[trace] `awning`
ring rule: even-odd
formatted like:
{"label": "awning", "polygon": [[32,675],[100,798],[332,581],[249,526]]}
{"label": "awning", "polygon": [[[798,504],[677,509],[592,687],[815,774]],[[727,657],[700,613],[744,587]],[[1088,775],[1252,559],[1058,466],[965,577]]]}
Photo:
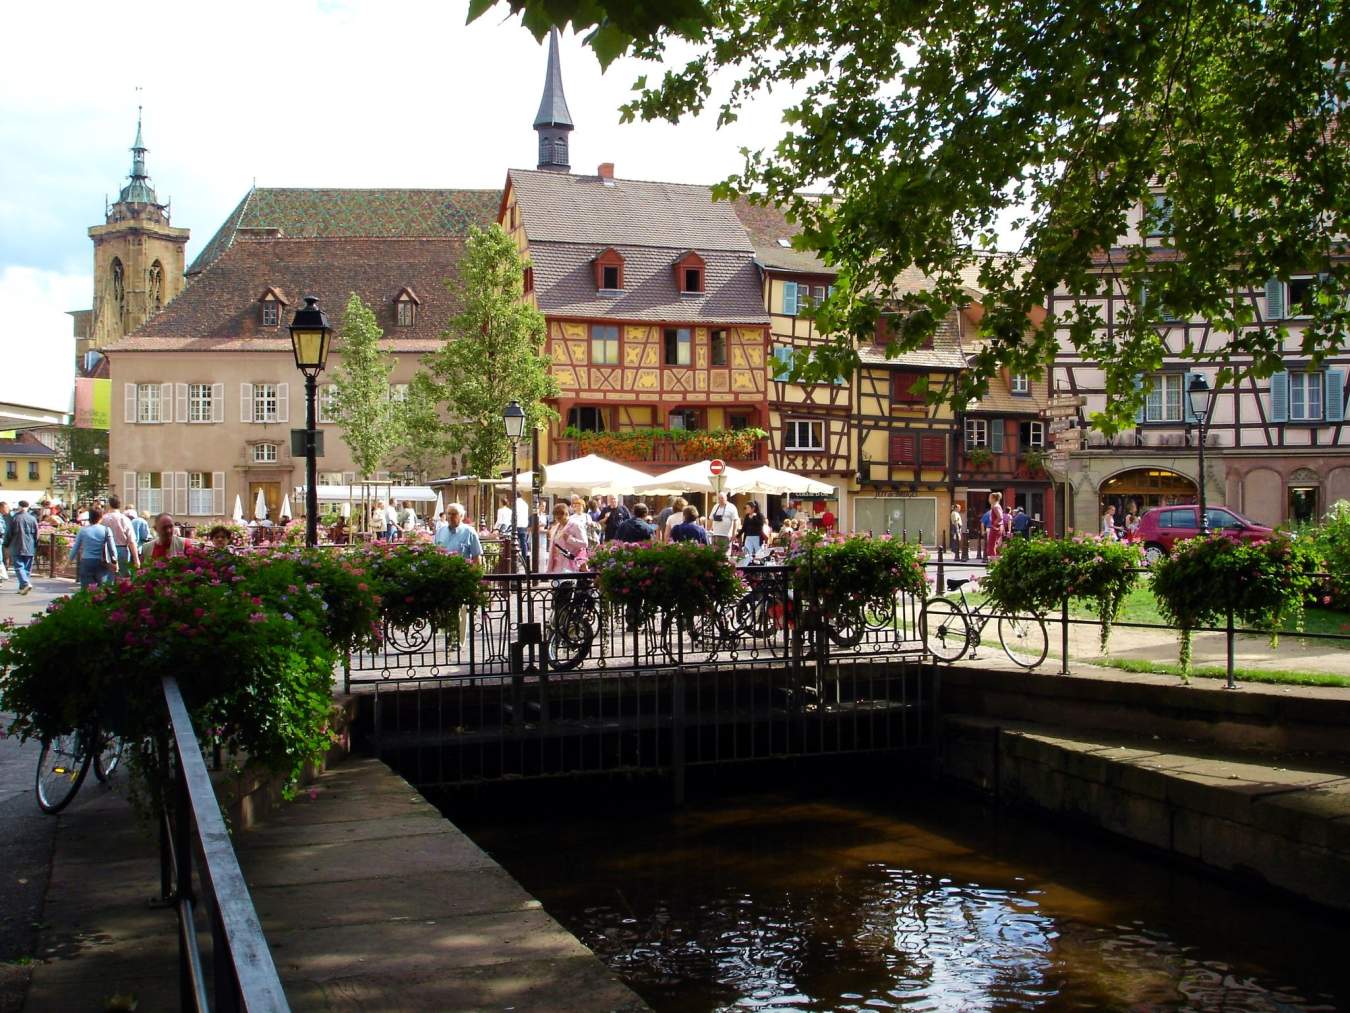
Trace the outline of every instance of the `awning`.
{"label": "awning", "polygon": [[[436,498],[437,493],[428,486],[321,485],[317,486],[318,500],[322,503],[356,502],[382,500],[421,502],[432,503]],[[296,502],[303,502],[308,487],[302,485],[296,487]]]}

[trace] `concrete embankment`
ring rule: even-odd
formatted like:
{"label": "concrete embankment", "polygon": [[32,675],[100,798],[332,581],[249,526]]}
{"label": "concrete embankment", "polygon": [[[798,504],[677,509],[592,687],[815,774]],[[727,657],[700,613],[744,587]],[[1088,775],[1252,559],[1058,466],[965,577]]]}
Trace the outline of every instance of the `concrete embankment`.
{"label": "concrete embankment", "polygon": [[1350,771],[1337,761],[1312,764],[1306,758],[1218,752],[1193,741],[1185,743],[1163,737],[1074,732],[1038,725],[950,715],[945,722],[940,764],[944,775],[985,791],[1004,803],[1027,805],[1132,839],[1167,853],[1239,877],[1256,880],[1321,904],[1350,911]]}
{"label": "concrete embankment", "polygon": [[[236,849],[293,1010],[646,1010],[645,1004],[615,978],[591,952],[556,923],[506,872],[402,780],[377,761],[352,759],[321,772],[299,799],[263,816],[256,829],[237,834]],[[121,796],[90,784],[59,820],[52,877],[26,1011],[105,1010],[113,997],[134,998],[141,1011],[178,1008],[176,918],[171,911],[146,905],[158,891],[158,857],[154,841]]]}

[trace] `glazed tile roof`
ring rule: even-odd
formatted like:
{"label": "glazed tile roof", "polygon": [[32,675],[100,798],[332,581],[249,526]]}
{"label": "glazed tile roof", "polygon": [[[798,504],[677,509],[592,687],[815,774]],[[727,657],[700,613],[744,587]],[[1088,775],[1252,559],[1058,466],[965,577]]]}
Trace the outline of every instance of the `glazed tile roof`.
{"label": "glazed tile roof", "polygon": [[205,270],[249,230],[273,230],[273,234],[285,238],[355,237],[378,238],[429,238],[466,235],[470,225],[485,227],[495,221],[502,195],[499,190],[254,188],[248,192],[185,272],[191,277]]}
{"label": "glazed tile roof", "polygon": [[731,206],[751,239],[758,260],[765,268],[791,272],[835,274],[833,270],[821,260],[815,252],[783,246],[783,241],[791,241],[800,231],[797,225],[788,221],[782,209],[774,205],[764,206],[754,204],[743,198],[731,202]]}
{"label": "glazed tile roof", "polygon": [[571,243],[603,246],[645,246],[677,251],[733,251],[752,255],[755,249],[730,204],[713,201],[708,186],[616,179],[608,186],[599,176],[512,169],[508,179],[515,192],[530,246],[537,242]]}
{"label": "glazed tile roof", "polygon": [[745,324],[768,324],[769,317],[765,310],[758,273],[750,253],[705,252],[705,293],[681,294],[676,287],[674,263],[680,257],[673,249],[620,245],[612,246],[624,259],[624,291],[611,295],[597,292],[593,260],[610,245],[547,242],[532,242],[529,251],[534,273],[535,294],[539,310],[551,316],[606,317],[621,320],[670,322]]}
{"label": "glazed tile roof", "polygon": [[[258,296],[267,288],[283,291],[296,301],[307,295],[316,295],[337,330],[349,295],[353,290],[372,308],[392,350],[403,352],[429,351],[441,345],[440,335],[456,307],[444,281],[454,276],[464,245],[462,238],[397,238],[239,239],[162,311],[107,350],[112,353],[131,351],[291,351],[287,325],[296,305],[284,306],[278,327],[262,326]],[[412,327],[396,325],[396,299],[405,287],[416,290],[420,300]]]}

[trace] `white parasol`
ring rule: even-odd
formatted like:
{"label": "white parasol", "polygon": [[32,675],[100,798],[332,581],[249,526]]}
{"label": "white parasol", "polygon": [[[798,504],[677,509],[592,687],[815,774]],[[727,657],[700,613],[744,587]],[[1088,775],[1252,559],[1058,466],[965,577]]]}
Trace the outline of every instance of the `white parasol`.
{"label": "white parasol", "polygon": [[437,491],[433,517],[438,518],[441,516],[444,511],[443,500],[440,491]]}
{"label": "white parasol", "polygon": [[350,502],[343,502],[341,505],[341,516],[345,519],[349,519],[351,512],[351,506]]}
{"label": "white parasol", "polygon": [[267,519],[267,509],[263,490],[259,489],[256,496],[254,507],[254,519],[260,521]]}
{"label": "white parasol", "polygon": [[[712,492],[729,489],[732,479],[744,473],[726,466],[721,475],[717,477],[712,476],[709,467],[711,461],[705,460],[686,465],[656,476],[636,485],[634,491],[648,494],[675,495],[691,492]],[[723,484],[717,485],[719,477]]]}
{"label": "white parasol", "polygon": [[234,508],[232,516],[232,520],[236,523],[243,523],[244,517],[241,497],[237,494],[234,504]]}
{"label": "white parasol", "polygon": [[574,493],[588,495],[613,494],[626,494],[632,492],[638,483],[650,481],[651,475],[595,455],[587,455],[581,458],[546,466],[542,491],[551,494],[567,494]]}
{"label": "white parasol", "polygon": [[292,516],[289,498],[289,494],[285,494],[283,498],[283,502],[280,510],[279,517],[283,519],[290,519]]}
{"label": "white parasol", "polygon": [[810,478],[766,466],[760,466],[737,474],[726,482],[724,490],[730,494],[742,493],[768,495],[778,494],[832,496],[836,491],[834,487]]}

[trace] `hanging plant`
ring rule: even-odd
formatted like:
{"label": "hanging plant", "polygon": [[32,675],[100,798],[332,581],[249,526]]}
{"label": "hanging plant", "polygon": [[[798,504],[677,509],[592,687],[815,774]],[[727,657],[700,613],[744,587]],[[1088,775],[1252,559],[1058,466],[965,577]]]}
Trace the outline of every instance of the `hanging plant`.
{"label": "hanging plant", "polygon": [[972,469],[979,470],[992,465],[994,458],[993,452],[986,447],[974,447],[966,450],[965,454],[967,462]]}
{"label": "hanging plant", "polygon": [[1151,570],[1152,587],[1162,615],[1181,630],[1179,662],[1184,676],[1190,671],[1192,630],[1223,623],[1231,613],[1235,622],[1271,631],[1271,647],[1278,645],[1278,630],[1287,626],[1302,630],[1305,603],[1314,586],[1318,560],[1311,541],[1279,535],[1264,543],[1238,542],[1217,533],[1177,543],[1170,554],[1155,562]]}
{"label": "hanging plant", "polygon": [[1072,539],[1018,538],[1006,540],[979,586],[1005,613],[1043,615],[1061,607],[1067,599],[1091,601],[1101,626],[1100,648],[1106,652],[1111,631],[1126,596],[1135,584],[1142,557],[1138,546],[1089,536],[1076,536]]}
{"label": "hanging plant", "polygon": [[815,596],[827,615],[839,615],[856,609],[861,604],[889,605],[901,591],[918,595],[926,592],[927,584],[924,568],[927,555],[922,545],[887,536],[871,537],[863,535],[831,539],[808,534],[790,560],[792,588],[799,594]]}
{"label": "hanging plant", "polygon": [[670,544],[625,543],[615,542],[602,545],[590,558],[600,595],[608,603],[637,604],[644,617],[663,612],[680,613],[686,617],[713,611],[745,592],[733,564],[722,547],[686,542]]}

